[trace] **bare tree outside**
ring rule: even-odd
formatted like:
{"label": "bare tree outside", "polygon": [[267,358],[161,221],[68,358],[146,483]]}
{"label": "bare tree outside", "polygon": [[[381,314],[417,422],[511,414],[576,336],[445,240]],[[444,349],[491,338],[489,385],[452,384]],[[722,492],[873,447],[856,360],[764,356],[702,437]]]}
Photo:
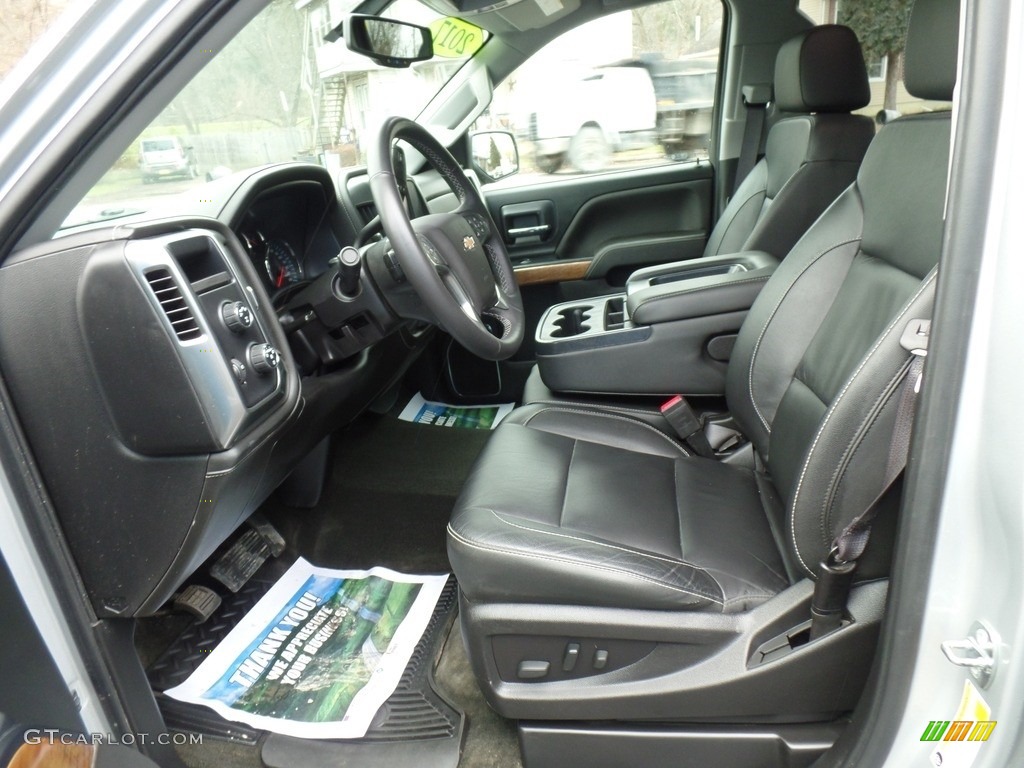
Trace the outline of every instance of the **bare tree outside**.
{"label": "bare tree outside", "polygon": [[59,15],[67,5],[67,1],[41,0],[0,0],[0,81],[4,78]]}
{"label": "bare tree outside", "polygon": [[408,46],[407,39],[402,39],[405,28],[391,23],[380,23],[368,20],[366,27],[369,38],[370,48],[375,52],[383,55],[406,56],[414,54],[418,51],[407,51]]}
{"label": "bare tree outside", "polygon": [[718,0],[676,0],[633,9],[633,46],[635,55],[658,53],[668,59],[677,59],[690,54],[717,49],[721,38],[722,3]]}
{"label": "bare tree outside", "polygon": [[156,123],[167,125],[183,125],[191,135],[202,133],[205,125],[229,121],[265,123],[277,127],[292,127],[307,119],[311,111],[311,105],[302,81],[304,47],[298,43],[304,36],[304,19],[292,9],[292,0],[275,0],[222,51],[193,53],[213,59],[172,102]]}
{"label": "bare tree outside", "polygon": [[883,108],[894,111],[897,107],[897,86],[901,77],[903,52],[909,15],[914,0],[842,0],[838,12],[837,21],[852,28],[857,34],[862,46],[866,60],[871,61],[885,58],[886,64],[884,99]]}

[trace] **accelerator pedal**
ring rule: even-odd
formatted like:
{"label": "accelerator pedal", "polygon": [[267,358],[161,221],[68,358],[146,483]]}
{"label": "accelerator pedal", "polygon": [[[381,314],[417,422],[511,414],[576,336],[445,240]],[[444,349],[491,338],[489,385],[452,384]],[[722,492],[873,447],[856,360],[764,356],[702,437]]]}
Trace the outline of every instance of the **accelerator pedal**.
{"label": "accelerator pedal", "polygon": [[284,551],[285,541],[278,531],[261,515],[252,515],[248,521],[250,527],[211,568],[210,574],[219,581],[233,593],[238,592],[250,579],[269,557],[277,557]]}
{"label": "accelerator pedal", "polygon": [[270,554],[276,558],[283,552],[286,546],[286,542],[284,538],[268,520],[262,515],[258,513],[254,513],[247,520],[248,525],[260,535],[266,543],[270,549]]}

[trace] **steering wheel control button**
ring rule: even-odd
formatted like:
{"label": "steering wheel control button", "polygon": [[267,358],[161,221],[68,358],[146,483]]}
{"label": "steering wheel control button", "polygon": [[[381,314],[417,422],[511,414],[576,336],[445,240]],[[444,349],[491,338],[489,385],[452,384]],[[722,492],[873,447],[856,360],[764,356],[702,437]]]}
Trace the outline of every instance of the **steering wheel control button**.
{"label": "steering wheel control button", "polygon": [[238,359],[232,359],[231,364],[232,372],[237,381],[242,385],[245,385],[247,381],[247,370],[245,365]]}
{"label": "steering wheel control button", "polygon": [[435,267],[441,267],[448,266],[446,262],[430,240],[419,234],[417,238],[424,252]]}
{"label": "steering wheel control button", "polygon": [[280,354],[276,348],[267,343],[250,345],[248,354],[250,366],[260,375],[265,375],[274,371],[278,366],[280,362]]}
{"label": "steering wheel control button", "polygon": [[483,218],[483,217],[478,214],[467,214],[465,218],[481,243],[486,239],[489,232],[489,228]]}
{"label": "steering wheel control button", "polygon": [[396,252],[390,249],[384,254],[384,263],[391,277],[397,285],[405,282],[406,278],[397,260]]}
{"label": "steering wheel control button", "polygon": [[539,679],[547,676],[550,669],[550,662],[537,660],[524,660],[519,663],[517,670],[517,676],[521,679]]}
{"label": "steering wheel control button", "polygon": [[221,316],[224,323],[231,332],[239,334],[243,333],[252,326],[254,320],[252,312],[247,305],[240,301],[225,302],[221,308]]}

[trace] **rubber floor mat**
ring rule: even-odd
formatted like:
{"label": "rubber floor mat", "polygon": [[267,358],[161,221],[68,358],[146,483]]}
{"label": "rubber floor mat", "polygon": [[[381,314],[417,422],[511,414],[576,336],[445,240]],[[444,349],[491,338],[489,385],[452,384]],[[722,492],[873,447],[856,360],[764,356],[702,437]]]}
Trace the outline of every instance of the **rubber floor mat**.
{"label": "rubber floor mat", "polygon": [[457,613],[457,583],[451,576],[438,599],[432,616],[393,695],[382,705],[364,738],[352,740],[322,740],[300,739],[266,732],[226,720],[207,707],[186,704],[164,696],[162,692],[183,682],[275,582],[256,578],[234,594],[227,594],[219,611],[204,624],[191,624],[146,671],[169,730],[196,733],[254,745],[262,739],[263,761],[270,768],[292,768],[299,764],[362,765],[387,765],[399,768],[404,765],[457,765],[464,729],[464,716],[435,691],[432,673]]}

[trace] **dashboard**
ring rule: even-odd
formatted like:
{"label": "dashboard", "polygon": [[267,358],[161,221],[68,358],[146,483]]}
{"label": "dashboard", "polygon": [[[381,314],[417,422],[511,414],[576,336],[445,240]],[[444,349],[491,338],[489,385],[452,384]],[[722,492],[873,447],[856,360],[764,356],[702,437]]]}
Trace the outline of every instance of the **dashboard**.
{"label": "dashboard", "polygon": [[[11,393],[24,410],[19,416],[87,592],[98,616],[142,616],[154,613],[303,460],[326,437],[351,420],[400,379],[430,338],[428,328],[401,320],[368,291],[327,326],[315,318],[303,329],[288,328],[289,308],[301,288],[314,295],[332,280],[330,260],[357,237],[359,210],[338,198],[331,175],[317,165],[287,164],[257,170],[239,180],[224,196],[217,218],[186,216],[78,232],[14,254],[0,268],[0,299],[10,310],[0,333],[0,352]],[[338,300],[327,297],[322,311],[337,313]],[[314,348],[315,326],[328,353]]]}

